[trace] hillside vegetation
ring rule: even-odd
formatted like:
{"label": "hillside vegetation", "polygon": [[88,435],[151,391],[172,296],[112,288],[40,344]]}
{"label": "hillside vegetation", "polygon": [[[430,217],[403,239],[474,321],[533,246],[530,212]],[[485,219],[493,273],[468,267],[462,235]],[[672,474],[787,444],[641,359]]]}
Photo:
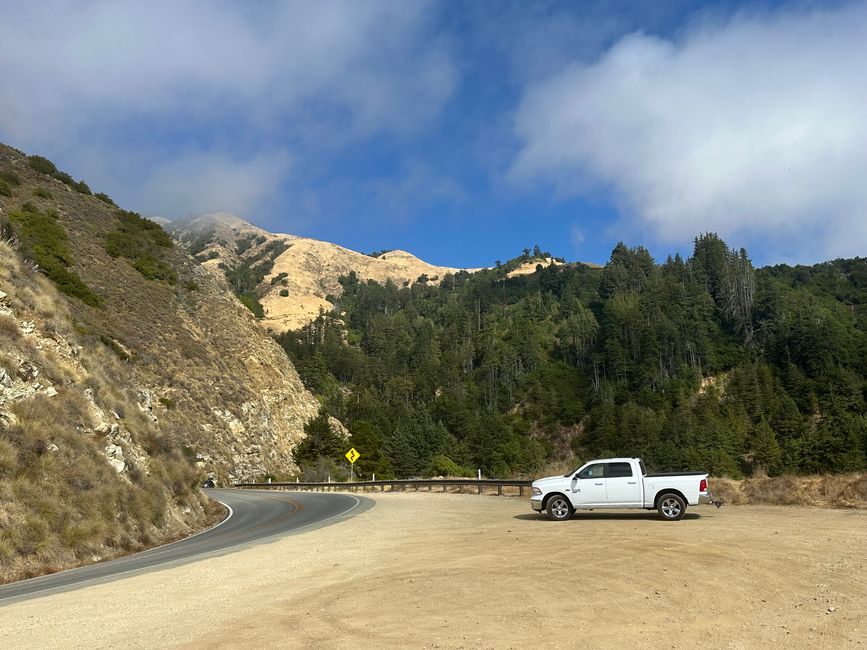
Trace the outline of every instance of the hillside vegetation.
{"label": "hillside vegetation", "polygon": [[197,491],[198,472],[182,454],[182,439],[174,429],[158,426],[137,407],[131,370],[101,343],[77,333],[70,311],[53,285],[30,265],[24,264],[8,243],[0,244],[0,507],[0,582],[131,551],[190,531],[208,522],[205,499]]}
{"label": "hillside vegetation", "polygon": [[[592,456],[641,455],[656,470],[705,469],[718,476],[851,471],[865,468],[867,444],[867,260],[862,258],[794,268],[783,266],[754,269],[745,250],[733,251],[717,236],[706,234],[696,238],[693,257],[655,262],[645,249],[617,245],[604,269],[567,264],[540,266],[534,274],[508,277],[521,258],[489,270],[445,276],[439,286],[364,282],[351,274],[341,279],[340,320],[327,313],[305,328],[278,337],[307,385],[353,433],[352,444],[363,454],[356,467],[362,475],[401,476],[463,472],[473,474],[476,467],[493,476],[534,475],[547,467],[564,470]],[[341,460],[326,450],[299,459],[303,467]]]}
{"label": "hillside vegetation", "polygon": [[85,183],[73,180],[45,159],[0,145],[0,380],[0,579],[17,577],[131,550],[192,530],[208,519],[196,486],[209,473],[221,483],[293,470],[292,450],[319,409],[280,347],[261,330],[254,318],[224,285],[203,269],[154,222],[119,208],[106,194],[93,195]]}

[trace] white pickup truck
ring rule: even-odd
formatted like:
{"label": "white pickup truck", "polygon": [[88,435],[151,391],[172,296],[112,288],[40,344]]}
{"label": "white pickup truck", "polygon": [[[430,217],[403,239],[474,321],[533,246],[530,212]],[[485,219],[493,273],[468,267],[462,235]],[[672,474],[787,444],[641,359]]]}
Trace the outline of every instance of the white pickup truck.
{"label": "white pickup truck", "polygon": [[540,512],[545,510],[551,519],[561,521],[570,519],[576,509],[639,508],[650,510],[656,509],[663,519],[673,521],[682,519],[689,505],[701,503],[715,503],[718,508],[721,502],[713,501],[708,489],[707,474],[700,472],[685,472],[661,474],[647,474],[642,460],[638,458],[611,458],[591,461],[566,475],[543,478],[532,482],[531,508]]}

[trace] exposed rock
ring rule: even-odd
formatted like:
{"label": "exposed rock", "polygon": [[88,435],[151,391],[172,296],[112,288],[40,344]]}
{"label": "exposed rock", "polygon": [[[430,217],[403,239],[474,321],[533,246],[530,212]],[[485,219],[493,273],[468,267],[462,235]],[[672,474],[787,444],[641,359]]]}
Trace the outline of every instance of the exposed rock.
{"label": "exposed rock", "polygon": [[43,393],[46,397],[53,397],[57,395],[58,393],[56,389],[52,386],[48,386]]}

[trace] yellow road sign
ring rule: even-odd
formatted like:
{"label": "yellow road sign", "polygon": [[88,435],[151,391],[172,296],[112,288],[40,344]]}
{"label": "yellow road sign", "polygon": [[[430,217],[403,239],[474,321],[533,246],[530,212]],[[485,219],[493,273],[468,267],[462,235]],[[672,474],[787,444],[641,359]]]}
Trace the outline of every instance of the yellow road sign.
{"label": "yellow road sign", "polygon": [[351,448],[345,455],[351,464],[354,464],[360,456],[359,452],[355,448]]}

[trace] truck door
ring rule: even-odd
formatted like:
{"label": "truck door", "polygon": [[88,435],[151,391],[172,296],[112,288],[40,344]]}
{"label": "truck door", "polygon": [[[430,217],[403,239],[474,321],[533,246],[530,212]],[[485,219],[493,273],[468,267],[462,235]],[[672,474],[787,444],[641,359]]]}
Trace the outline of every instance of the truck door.
{"label": "truck door", "polygon": [[606,464],[604,481],[606,489],[608,505],[618,507],[642,507],[641,477],[637,475],[633,468],[633,464],[629,462],[612,462]]}
{"label": "truck door", "polygon": [[571,478],[570,483],[569,496],[575,508],[605,507],[607,500],[605,488],[604,463],[595,463],[586,467]]}

